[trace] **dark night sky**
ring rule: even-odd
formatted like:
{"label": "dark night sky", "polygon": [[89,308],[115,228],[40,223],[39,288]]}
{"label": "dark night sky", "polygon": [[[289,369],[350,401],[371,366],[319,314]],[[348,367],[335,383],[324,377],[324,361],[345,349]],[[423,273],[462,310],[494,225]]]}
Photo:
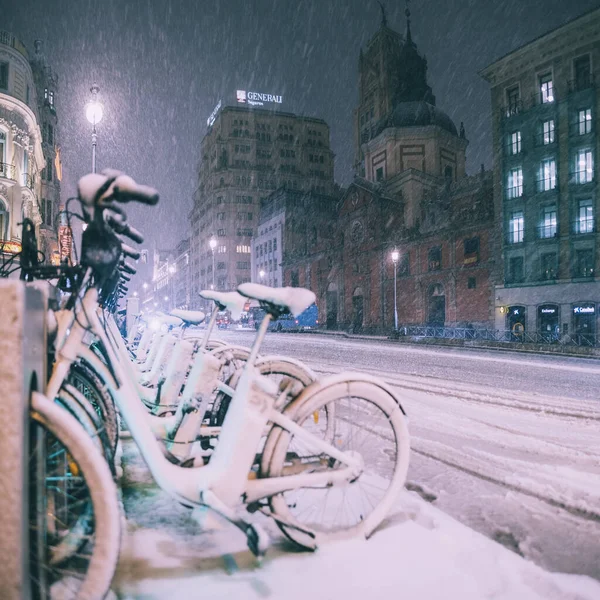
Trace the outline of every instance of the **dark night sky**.
{"label": "dark night sky", "polygon": [[[58,105],[64,166],[63,196],[73,195],[77,179],[88,170],[91,162],[90,130],[83,111],[93,80],[99,84],[106,114],[99,127],[99,166],[120,168],[141,182],[157,187],[162,201],[156,209],[133,209],[133,223],[161,248],[173,247],[187,232],[187,217],[195,184],[200,141],[206,130],[206,119],[220,97],[242,87],[284,95],[284,110],[325,118],[331,128],[332,147],[336,155],[336,180],[345,185],[352,179],[352,111],[357,101],[357,66],[359,50],[380,26],[380,10],[375,0],[19,0],[0,0],[1,28],[16,34],[32,52],[34,38],[44,39],[47,58],[59,75]],[[474,173],[482,162],[491,167],[491,133],[489,89],[476,73],[497,58],[529,40],[600,4],[597,0],[416,0],[411,3],[413,37],[429,64],[429,80],[440,106],[457,122],[464,121],[468,140],[468,171]],[[387,1],[388,25],[404,32],[404,1]]]}

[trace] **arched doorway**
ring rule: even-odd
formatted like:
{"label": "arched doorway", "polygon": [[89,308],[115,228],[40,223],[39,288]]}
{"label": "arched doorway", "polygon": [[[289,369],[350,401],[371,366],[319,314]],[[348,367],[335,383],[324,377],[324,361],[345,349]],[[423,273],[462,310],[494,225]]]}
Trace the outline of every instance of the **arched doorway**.
{"label": "arched doorway", "polygon": [[364,314],[364,299],[362,287],[358,287],[354,290],[352,299],[353,315],[352,322],[354,332],[361,330],[363,326]]}
{"label": "arched doorway", "polygon": [[506,319],[507,325],[510,335],[510,339],[513,341],[521,341],[523,340],[526,328],[526,307],[518,305],[516,306],[509,306]]}
{"label": "arched doorway", "polygon": [[326,294],[326,329],[337,329],[338,311],[338,295],[337,284],[332,282],[328,286]]}
{"label": "arched doorway", "polygon": [[428,324],[432,325],[441,326],[445,325],[445,296],[442,284],[437,283],[429,286],[428,301]]}

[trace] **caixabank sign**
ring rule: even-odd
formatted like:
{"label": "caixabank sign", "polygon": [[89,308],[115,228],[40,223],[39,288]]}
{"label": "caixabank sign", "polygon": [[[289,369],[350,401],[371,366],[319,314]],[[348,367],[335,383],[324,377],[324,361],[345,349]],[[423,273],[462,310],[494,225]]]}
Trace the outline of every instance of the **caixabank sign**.
{"label": "caixabank sign", "polygon": [[263,106],[266,104],[282,104],[282,96],[243,90],[236,90],[236,99],[239,104],[247,104],[251,106]]}

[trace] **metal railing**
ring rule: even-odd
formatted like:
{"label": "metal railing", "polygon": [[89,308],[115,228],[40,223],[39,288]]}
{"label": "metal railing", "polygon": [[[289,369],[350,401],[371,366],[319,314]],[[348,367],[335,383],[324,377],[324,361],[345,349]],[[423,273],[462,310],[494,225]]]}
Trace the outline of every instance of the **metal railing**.
{"label": "metal railing", "polygon": [[555,224],[543,225],[538,226],[538,239],[552,239],[558,237],[558,228],[556,222]]}
{"label": "metal railing", "polygon": [[399,327],[397,331],[392,332],[394,336],[399,338],[406,337],[457,340],[472,340],[498,342],[508,342],[518,344],[554,344],[593,347],[600,346],[600,334],[565,334],[542,332],[534,332],[524,331],[517,333],[510,330],[503,330],[469,327],[450,327],[438,325],[408,325]]}
{"label": "metal railing", "polygon": [[16,169],[15,165],[13,165],[6,163],[0,163],[0,177],[5,179],[16,180]]}
{"label": "metal railing", "polygon": [[593,215],[588,217],[585,217],[576,219],[573,223],[573,233],[580,235],[594,233],[595,229],[594,219]]}

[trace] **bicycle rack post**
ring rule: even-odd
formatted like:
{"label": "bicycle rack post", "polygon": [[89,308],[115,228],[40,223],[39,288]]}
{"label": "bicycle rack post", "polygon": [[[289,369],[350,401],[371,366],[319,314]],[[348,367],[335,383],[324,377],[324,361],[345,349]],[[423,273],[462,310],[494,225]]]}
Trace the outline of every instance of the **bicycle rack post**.
{"label": "bicycle rack post", "polygon": [[43,392],[46,379],[46,338],[45,321],[47,298],[43,291],[17,280],[0,279],[0,307],[2,307],[0,321],[0,422],[2,430],[0,437],[0,593],[3,600],[30,600],[29,578],[29,511],[27,502],[29,395],[32,384]]}

